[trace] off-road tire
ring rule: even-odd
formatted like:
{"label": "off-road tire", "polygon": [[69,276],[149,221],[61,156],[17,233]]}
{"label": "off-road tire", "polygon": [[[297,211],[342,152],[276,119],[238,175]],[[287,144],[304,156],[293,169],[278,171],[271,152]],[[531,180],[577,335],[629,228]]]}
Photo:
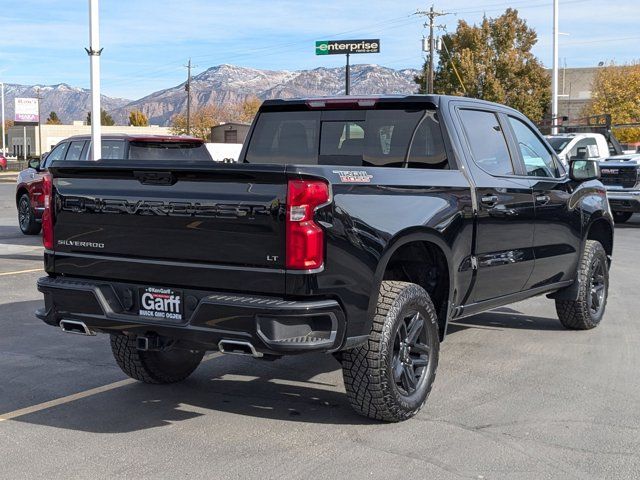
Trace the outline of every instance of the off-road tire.
{"label": "off-road tire", "polygon": [[[565,328],[575,330],[586,330],[594,328],[601,322],[605,310],[608,292],[608,261],[606,253],[603,247],[597,240],[587,240],[581,258],[577,273],[578,291],[578,296],[576,300],[556,300],[556,310],[561,323]],[[594,276],[598,263],[603,266],[602,271],[602,280],[604,288],[603,296],[600,307],[595,314],[592,310],[591,298]]]}
{"label": "off-road tire", "polygon": [[30,202],[29,195],[25,193],[19,198],[17,206],[18,210],[18,224],[23,234],[28,235],[36,235],[40,233],[41,229],[41,224],[37,222],[35,214]]}
{"label": "off-road tire", "polygon": [[[431,390],[437,369],[439,349],[438,324],[436,311],[427,292],[422,287],[411,283],[395,281],[382,281],[380,288],[376,310],[371,331],[365,344],[343,352],[341,360],[345,387],[351,405],[357,413],[373,419],[391,422],[403,421],[415,415],[424,404]],[[424,318],[423,330],[428,339],[429,346],[428,363],[422,371],[426,378],[419,380],[420,391],[416,390],[413,396],[405,396],[398,388],[391,369],[394,362],[394,342],[400,323],[405,321],[407,312],[418,311]]]}
{"label": "off-road tire", "polygon": [[613,214],[614,219],[614,223],[624,223],[628,221],[633,215],[633,212],[625,212],[617,211],[619,212],[614,211]]}
{"label": "off-road tire", "polygon": [[157,351],[141,351],[136,348],[136,337],[122,334],[110,334],[110,341],[113,354],[117,363],[124,373],[133,379],[152,384],[166,384],[178,382],[187,378],[199,366],[205,352],[176,349]]}

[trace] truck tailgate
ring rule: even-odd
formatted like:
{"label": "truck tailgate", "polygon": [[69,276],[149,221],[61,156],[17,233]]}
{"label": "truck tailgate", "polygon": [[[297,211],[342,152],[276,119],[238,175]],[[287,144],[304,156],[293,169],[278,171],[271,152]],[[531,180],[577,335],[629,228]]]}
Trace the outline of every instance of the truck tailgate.
{"label": "truck tailgate", "polygon": [[286,172],[284,166],[217,165],[210,162],[193,162],[181,164],[174,162],[100,162],[77,163],[63,162],[51,168],[55,194],[55,240],[54,273],[109,279],[130,280],[220,290],[240,288],[248,292],[284,293]]}

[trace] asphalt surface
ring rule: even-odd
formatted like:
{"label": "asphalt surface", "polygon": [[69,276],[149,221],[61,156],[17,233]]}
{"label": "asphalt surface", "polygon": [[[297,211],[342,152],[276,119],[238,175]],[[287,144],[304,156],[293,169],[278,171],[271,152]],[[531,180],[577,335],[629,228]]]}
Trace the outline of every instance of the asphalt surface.
{"label": "asphalt surface", "polygon": [[[338,364],[330,355],[310,355],[265,363],[245,357],[212,355],[185,383],[169,386],[150,386],[130,381],[114,364],[106,336],[87,337],[65,334],[38,321],[32,312],[42,304],[34,283],[43,272],[5,273],[41,268],[40,238],[22,236],[16,224],[12,185],[0,184],[0,349],[0,479],[136,478],[245,479],[305,478],[458,479],[640,479],[640,327],[639,312],[640,217],[617,229],[609,301],[604,323],[591,332],[564,331],[556,319],[553,303],[542,296],[456,323],[442,347],[437,379],[429,400],[417,417],[401,424],[381,424],[357,416],[348,405]],[[63,398],[47,408],[41,403]]]}

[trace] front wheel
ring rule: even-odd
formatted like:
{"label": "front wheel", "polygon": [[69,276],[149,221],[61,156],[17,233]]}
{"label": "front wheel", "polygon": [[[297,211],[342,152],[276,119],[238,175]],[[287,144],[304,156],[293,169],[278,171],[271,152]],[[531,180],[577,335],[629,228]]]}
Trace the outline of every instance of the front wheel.
{"label": "front wheel", "polygon": [[609,276],[608,260],[605,250],[599,242],[594,240],[587,240],[583,251],[578,269],[576,281],[578,282],[578,296],[576,300],[556,300],[556,310],[561,323],[566,329],[583,330],[595,328],[600,322],[604,314],[608,294]]}
{"label": "front wheel", "polygon": [[614,223],[624,223],[628,221],[632,216],[634,212],[625,212],[617,211],[619,212],[614,211],[613,214],[614,219]]}
{"label": "front wheel", "polygon": [[142,351],[137,349],[136,337],[122,334],[110,334],[112,352],[117,363],[124,373],[133,379],[152,384],[165,384],[178,382],[187,378],[200,364],[204,355],[203,351],[196,351],[176,349],[157,351]]}
{"label": "front wheel", "polygon": [[392,422],[405,420],[415,415],[425,403],[434,382],[439,357],[439,337],[436,311],[426,291],[416,284],[394,281],[383,281],[380,288],[377,307],[368,341],[364,345],[342,352],[342,362],[344,383],[351,405],[359,414],[374,419]]}

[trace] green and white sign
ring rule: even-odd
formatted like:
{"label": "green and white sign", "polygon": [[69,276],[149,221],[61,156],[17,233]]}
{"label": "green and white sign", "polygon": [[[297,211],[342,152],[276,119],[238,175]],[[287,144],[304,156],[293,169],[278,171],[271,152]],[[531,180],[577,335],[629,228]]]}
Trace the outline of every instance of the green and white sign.
{"label": "green and white sign", "polygon": [[379,53],[380,51],[380,39],[365,39],[363,40],[334,40],[316,41],[315,47],[316,55],[352,54]]}

